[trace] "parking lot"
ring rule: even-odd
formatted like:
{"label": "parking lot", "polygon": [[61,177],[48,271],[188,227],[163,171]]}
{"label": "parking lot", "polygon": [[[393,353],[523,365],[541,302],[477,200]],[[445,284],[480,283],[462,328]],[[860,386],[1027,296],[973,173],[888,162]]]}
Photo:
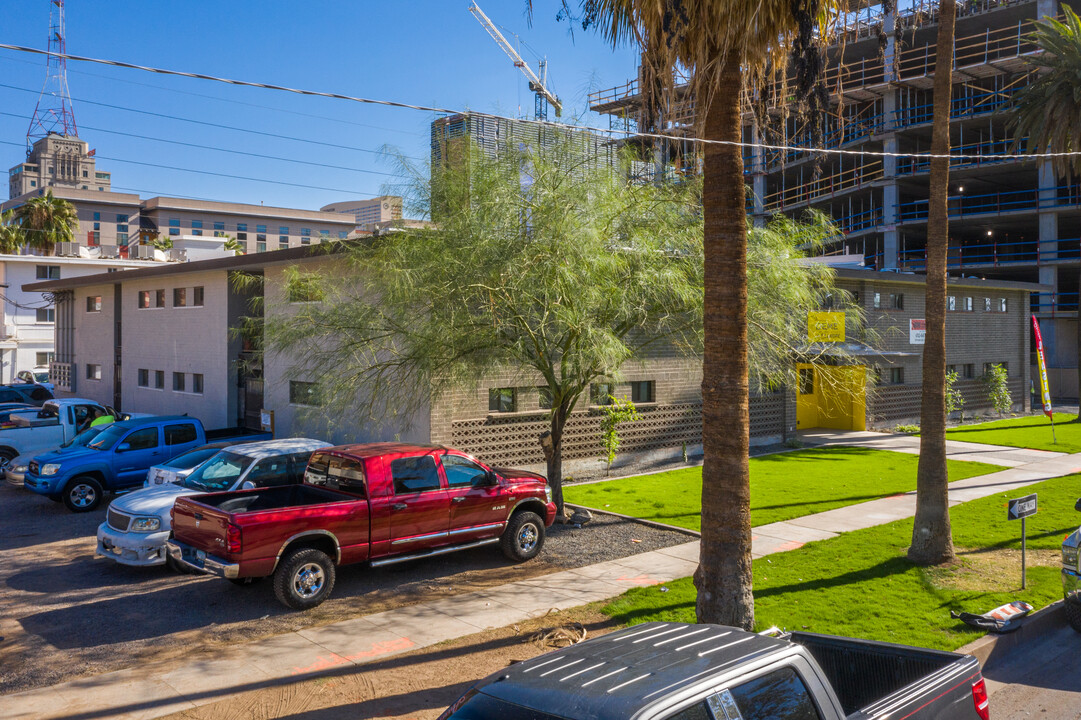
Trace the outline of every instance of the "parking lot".
{"label": "parking lot", "polygon": [[0,487],[0,613],[0,693],[14,692],[126,667],[183,656],[188,660],[215,653],[215,647],[372,613],[429,598],[472,590],[686,542],[688,536],[600,515],[581,529],[558,525],[551,528],[545,548],[537,559],[520,565],[511,564],[495,546],[376,569],[359,565],[341,569],[333,596],[321,606],[302,614],[285,609],[274,597],[267,582],[241,588],[213,577],[177,575],[164,568],[128,568],[94,555],[96,528],[104,519],[106,505],[91,513],[71,514],[62,505],[23,490],[4,485]]}

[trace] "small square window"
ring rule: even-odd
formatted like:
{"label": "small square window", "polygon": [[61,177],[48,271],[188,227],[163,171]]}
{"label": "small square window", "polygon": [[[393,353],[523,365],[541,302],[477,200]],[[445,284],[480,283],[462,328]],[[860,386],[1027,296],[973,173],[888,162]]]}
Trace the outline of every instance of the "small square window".
{"label": "small square window", "polygon": [[38,308],[36,311],[36,317],[35,322],[40,323],[50,323],[55,322],[55,308]]}
{"label": "small square window", "polygon": [[217,231],[223,231],[225,228],[225,223],[223,222],[214,222],[213,225],[213,229]]}
{"label": "small square window", "polygon": [[516,412],[516,392],[514,388],[491,388],[489,391],[489,412],[497,413],[512,412]]}
{"label": "small square window", "polygon": [[631,400],[635,403],[649,403],[654,402],[654,385],[653,381],[636,381],[631,383]]}
{"label": "small square window", "polygon": [[60,266],[52,265],[36,265],[36,279],[60,279]]}
{"label": "small square window", "polygon": [[165,308],[165,289],[160,289],[155,291],[155,307],[160,308]]}
{"label": "small square window", "polygon": [[280,226],[279,229],[279,234],[282,235],[289,235],[289,230],[288,226]]}
{"label": "small square window", "polygon": [[89,380],[101,380],[101,364],[86,364],[86,378]]}
{"label": "small square window", "polygon": [[904,295],[901,293],[897,293],[895,294],[890,294],[890,309],[897,310],[904,310]]}
{"label": "small square window", "polygon": [[200,229],[203,228],[203,221],[199,220],[192,220],[191,222],[191,226],[194,230],[196,228]]}
{"label": "small square window", "polygon": [[185,307],[187,304],[187,297],[186,288],[175,288],[173,292],[173,307]]}
{"label": "small square window", "polygon": [[36,352],[36,366],[46,366],[50,364],[53,360],[54,356],[54,352]]}
{"label": "small square window", "polygon": [[141,309],[147,309],[151,307],[151,296],[150,291],[139,291],[138,296],[138,307]]}
{"label": "small square window", "polygon": [[157,389],[164,389],[165,379],[165,372],[157,369],[154,373],[154,387]]}
{"label": "small square window", "polygon": [[289,392],[289,404],[307,406],[319,406],[316,384],[312,382],[294,381],[290,381]]}
{"label": "small square window", "polygon": [[956,296],[947,296],[946,301],[946,311],[956,311],[957,307]]}
{"label": "small square window", "polygon": [[201,286],[193,288],[192,296],[192,306],[202,307],[204,303],[204,288]]}
{"label": "small square window", "polygon": [[613,384],[609,383],[595,383],[590,385],[590,401],[592,405],[608,405],[612,403],[612,397],[615,389]]}
{"label": "small square window", "polygon": [[172,376],[173,386],[173,391],[182,392],[185,390],[185,374],[180,372],[173,372]]}
{"label": "small square window", "polygon": [[963,299],[963,310],[966,312],[972,312],[974,309],[974,302],[972,296],[964,296]]}
{"label": "small square window", "polygon": [[86,299],[86,312],[100,312],[102,308],[102,300],[101,296],[88,296]]}
{"label": "small square window", "polygon": [[170,228],[169,231],[169,235],[172,236],[179,236],[180,232],[179,228]]}
{"label": "small square window", "polygon": [[962,365],[962,377],[965,379],[975,379],[975,365],[972,363]]}
{"label": "small square window", "polygon": [[237,226],[237,231],[240,232],[246,232],[248,228],[247,223],[238,223]]}
{"label": "small square window", "polygon": [[180,218],[170,218],[168,222],[169,226],[171,227],[180,228]]}
{"label": "small square window", "polygon": [[138,381],[137,383],[139,387],[149,387],[149,369],[138,369]]}
{"label": "small square window", "polygon": [[191,392],[198,394],[203,394],[203,374],[192,374],[192,383]]}
{"label": "small square window", "polygon": [[904,384],[904,368],[902,367],[890,368],[890,380],[891,384]]}

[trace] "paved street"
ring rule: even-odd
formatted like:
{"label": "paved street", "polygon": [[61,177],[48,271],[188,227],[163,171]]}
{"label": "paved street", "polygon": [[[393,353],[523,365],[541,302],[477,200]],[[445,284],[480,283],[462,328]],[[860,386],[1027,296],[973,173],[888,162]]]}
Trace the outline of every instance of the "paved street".
{"label": "paved street", "polygon": [[1081,665],[1076,661],[1081,653],[1081,635],[1070,628],[1064,620],[1052,631],[1007,652],[992,656],[984,670],[991,699],[992,717],[996,720],[1019,720],[1025,718],[1046,718],[1050,720],[1081,720]]}

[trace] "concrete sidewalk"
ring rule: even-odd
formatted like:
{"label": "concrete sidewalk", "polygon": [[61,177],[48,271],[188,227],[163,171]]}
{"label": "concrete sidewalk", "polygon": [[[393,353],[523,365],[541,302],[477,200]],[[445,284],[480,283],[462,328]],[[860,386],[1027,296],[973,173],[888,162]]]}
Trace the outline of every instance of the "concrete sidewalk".
{"label": "concrete sidewalk", "polygon": [[[225,649],[213,660],[135,668],[85,678],[54,686],[0,697],[0,716],[10,720],[89,720],[97,718],[150,719],[213,702],[241,692],[342,670],[495,627],[501,627],[563,609],[616,596],[633,587],[662,583],[693,574],[698,562],[699,545],[697,541],[648,553],[401,608],[321,627],[311,628]],[[836,537],[840,532],[871,527],[913,515],[916,506],[913,492],[754,528],[752,552],[755,558],[797,548],[806,542]],[[950,484],[951,504],[1005,492],[1061,475],[1081,472],[1081,454],[1038,453],[1033,461],[995,473],[961,480]],[[1007,465],[1034,451],[951,442],[951,453],[964,453],[968,459]],[[911,452],[910,438],[869,433],[844,433],[844,443]],[[841,433],[815,433],[814,444],[839,442]]]}

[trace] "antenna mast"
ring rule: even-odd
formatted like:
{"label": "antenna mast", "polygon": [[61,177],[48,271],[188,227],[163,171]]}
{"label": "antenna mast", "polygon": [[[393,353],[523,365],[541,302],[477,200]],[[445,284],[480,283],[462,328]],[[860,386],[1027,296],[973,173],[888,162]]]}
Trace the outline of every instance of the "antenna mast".
{"label": "antenna mast", "polygon": [[66,45],[64,11],[64,0],[51,0],[47,63],[47,75],[33,115],[27,135],[27,156],[30,155],[34,142],[53,133],[77,137],[78,133],[69,92],[66,71]]}

